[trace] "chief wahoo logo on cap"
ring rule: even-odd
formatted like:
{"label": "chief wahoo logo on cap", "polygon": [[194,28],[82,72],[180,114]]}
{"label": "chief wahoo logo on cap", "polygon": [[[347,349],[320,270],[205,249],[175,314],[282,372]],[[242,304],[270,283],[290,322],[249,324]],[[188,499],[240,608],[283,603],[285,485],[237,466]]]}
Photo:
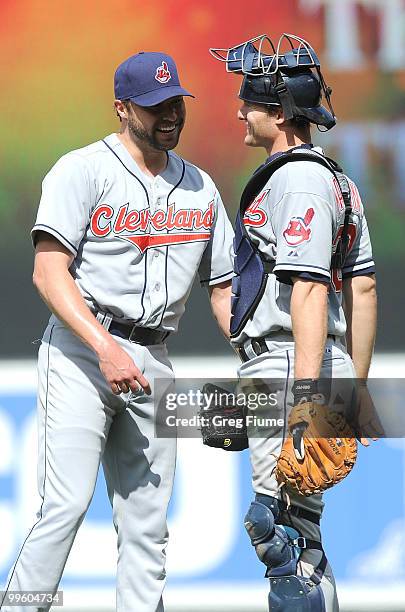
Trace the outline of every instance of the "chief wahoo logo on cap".
{"label": "chief wahoo logo on cap", "polygon": [[171,78],[171,74],[165,61],[162,61],[162,64],[156,69],[156,73],[155,78],[158,82],[163,83],[167,83]]}

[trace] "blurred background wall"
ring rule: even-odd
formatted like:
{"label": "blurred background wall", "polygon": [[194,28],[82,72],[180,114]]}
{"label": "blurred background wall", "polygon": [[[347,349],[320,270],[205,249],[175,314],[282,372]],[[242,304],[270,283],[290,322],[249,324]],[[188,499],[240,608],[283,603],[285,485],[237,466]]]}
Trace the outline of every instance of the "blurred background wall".
{"label": "blurred background wall", "polygon": [[[372,375],[386,378],[405,375],[403,310],[404,306],[405,220],[405,0],[239,0],[119,0],[0,0],[0,419],[0,585],[4,583],[37,508],[35,465],[35,380],[34,356],[48,313],[33,290],[31,279],[33,256],[29,234],[35,218],[43,176],[63,153],[90,143],[119,128],[113,109],[113,74],[118,63],[139,50],[161,50],[175,56],[183,83],[197,98],[187,101],[188,119],[177,152],[211,173],[220,189],[231,219],[235,216],[242,187],[254,168],[264,160],[264,151],[243,147],[244,127],[236,118],[240,77],[229,75],[208,54],[209,46],[231,46],[263,32],[277,38],[283,31],[298,34],[311,41],[321,58],[327,83],[332,86],[338,126],[325,135],[314,131],[314,141],[339,160],[359,186],[365,204],[377,262],[380,310],[377,349]],[[225,610],[252,612],[266,609],[267,583],[242,526],[250,498],[250,468],[246,453],[231,457],[204,449],[199,440],[181,441],[175,489],[169,517],[170,524],[168,611]],[[405,448],[402,440],[381,440],[369,450],[362,449],[354,475],[329,493],[324,522],[325,544],[336,574],[343,611],[405,610]],[[108,612],[114,608],[115,538],[102,477],[65,572],[66,610]],[[234,375],[237,363],[212,321],[204,293],[197,284],[193,291],[177,337],[170,340],[176,371],[179,376]],[[207,360],[189,359],[186,355],[209,353]]]}
{"label": "blurred background wall", "polygon": [[[338,126],[326,135],[314,131],[314,141],[327,147],[328,153],[340,160],[347,172],[358,182],[367,210],[378,272],[380,311],[377,350],[401,351],[405,336],[402,318],[405,291],[403,282],[405,195],[405,9],[403,0],[260,0],[221,2],[210,0],[122,0],[118,3],[111,0],[0,0],[0,120],[1,124],[0,165],[0,357],[32,357],[37,349],[31,342],[40,336],[48,313],[33,290],[31,280],[33,255],[29,235],[35,216],[43,177],[61,154],[94,141],[119,128],[112,106],[114,69],[124,58],[140,50],[163,50],[175,56],[183,83],[197,98],[187,101],[188,120],[177,151],[212,174],[221,191],[232,220],[235,215],[242,186],[254,168],[264,159],[264,150],[249,149],[243,145],[244,126],[237,120],[239,77],[225,74],[223,65],[213,60],[207,51],[210,46],[230,46],[262,32],[277,37],[283,32],[292,32],[307,38],[320,54],[328,84],[332,86]],[[228,352],[211,321],[206,298],[196,286],[176,338],[171,341],[173,353]]]}

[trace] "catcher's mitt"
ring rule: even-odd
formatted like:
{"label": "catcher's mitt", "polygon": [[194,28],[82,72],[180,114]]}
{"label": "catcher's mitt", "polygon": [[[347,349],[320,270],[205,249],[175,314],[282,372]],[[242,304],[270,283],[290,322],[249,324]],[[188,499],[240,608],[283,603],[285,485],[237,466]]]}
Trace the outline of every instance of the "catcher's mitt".
{"label": "catcher's mitt", "polygon": [[355,464],[357,453],[357,446],[355,435],[342,414],[331,410],[327,406],[309,402],[295,405],[289,417],[289,436],[285,441],[278,459],[275,474],[279,484],[287,484],[301,494],[307,496],[321,492],[335,485],[349,474]]}
{"label": "catcher's mitt", "polygon": [[222,388],[208,383],[201,389],[204,396],[212,395],[215,399],[214,407],[202,408],[198,414],[201,425],[201,432],[204,444],[211,447],[217,448],[221,448],[228,451],[239,451],[248,448],[248,442],[244,407],[235,405],[233,394]]}

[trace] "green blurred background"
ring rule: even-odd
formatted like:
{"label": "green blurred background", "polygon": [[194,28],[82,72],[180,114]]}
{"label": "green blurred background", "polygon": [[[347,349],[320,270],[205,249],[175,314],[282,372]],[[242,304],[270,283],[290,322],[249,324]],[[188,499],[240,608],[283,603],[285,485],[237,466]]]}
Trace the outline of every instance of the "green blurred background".
{"label": "green blurred background", "polygon": [[[117,129],[117,120],[113,111],[113,76],[116,66],[126,57],[140,50],[161,50],[175,56],[183,85],[196,95],[196,99],[187,101],[188,120],[177,152],[208,171],[217,183],[232,221],[235,215],[241,189],[252,170],[263,160],[264,151],[243,147],[243,127],[237,120],[239,77],[225,74],[224,67],[210,58],[208,46],[230,46],[264,32],[277,38],[283,32],[292,32],[309,39],[320,54],[328,84],[335,90],[333,98],[339,125],[327,134],[314,133],[314,141],[325,146],[329,155],[339,160],[349,175],[358,183],[367,212],[377,266],[380,310],[377,349],[381,351],[401,351],[405,344],[403,309],[405,305],[404,273],[405,251],[405,50],[403,27],[405,8],[398,0],[351,1],[323,0],[257,0],[228,2],[172,0],[159,1],[107,0],[0,0],[0,73],[2,94],[0,98],[1,143],[0,148],[0,316],[0,358],[32,357],[38,348],[32,342],[41,336],[48,314],[31,285],[33,255],[29,234],[35,218],[43,175],[64,152],[90,143]],[[210,318],[208,299],[201,299],[204,292],[195,286],[177,336],[169,341],[173,353],[229,352]]]}

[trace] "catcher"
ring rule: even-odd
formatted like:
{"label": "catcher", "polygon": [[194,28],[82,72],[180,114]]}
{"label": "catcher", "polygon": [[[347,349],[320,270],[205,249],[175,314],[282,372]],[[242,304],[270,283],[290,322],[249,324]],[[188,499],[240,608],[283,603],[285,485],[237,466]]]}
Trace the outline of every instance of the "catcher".
{"label": "catcher", "polygon": [[[323,507],[322,491],[343,479],[353,466],[356,458],[356,437],[339,407],[351,404],[355,378],[363,380],[361,399],[367,397],[366,382],[374,344],[376,325],[375,271],[368,229],[361,200],[356,186],[322,150],[312,144],[311,126],[316,125],[321,131],[330,129],[337,123],[331,104],[331,90],[326,86],[315,51],[307,42],[297,36],[283,35],[277,45],[264,35],[229,49],[211,49],[212,55],[225,63],[227,71],[243,75],[239,96],[241,104],[237,119],[245,126],[244,144],[264,148],[269,158],[256,171],[244,190],[236,223],[235,252],[231,329],[232,341],[243,362],[239,371],[241,382],[256,378],[284,381],[284,396],[280,401],[285,426],[279,428],[247,427],[255,496],[245,518],[245,526],[270,581],[269,610],[284,612],[338,612],[338,603],[334,578],[321,543],[320,520]],[[375,437],[375,429],[365,426],[364,407],[362,400],[358,407],[357,421],[363,423],[362,436]],[[338,406],[330,406],[338,388],[341,397]]]}

